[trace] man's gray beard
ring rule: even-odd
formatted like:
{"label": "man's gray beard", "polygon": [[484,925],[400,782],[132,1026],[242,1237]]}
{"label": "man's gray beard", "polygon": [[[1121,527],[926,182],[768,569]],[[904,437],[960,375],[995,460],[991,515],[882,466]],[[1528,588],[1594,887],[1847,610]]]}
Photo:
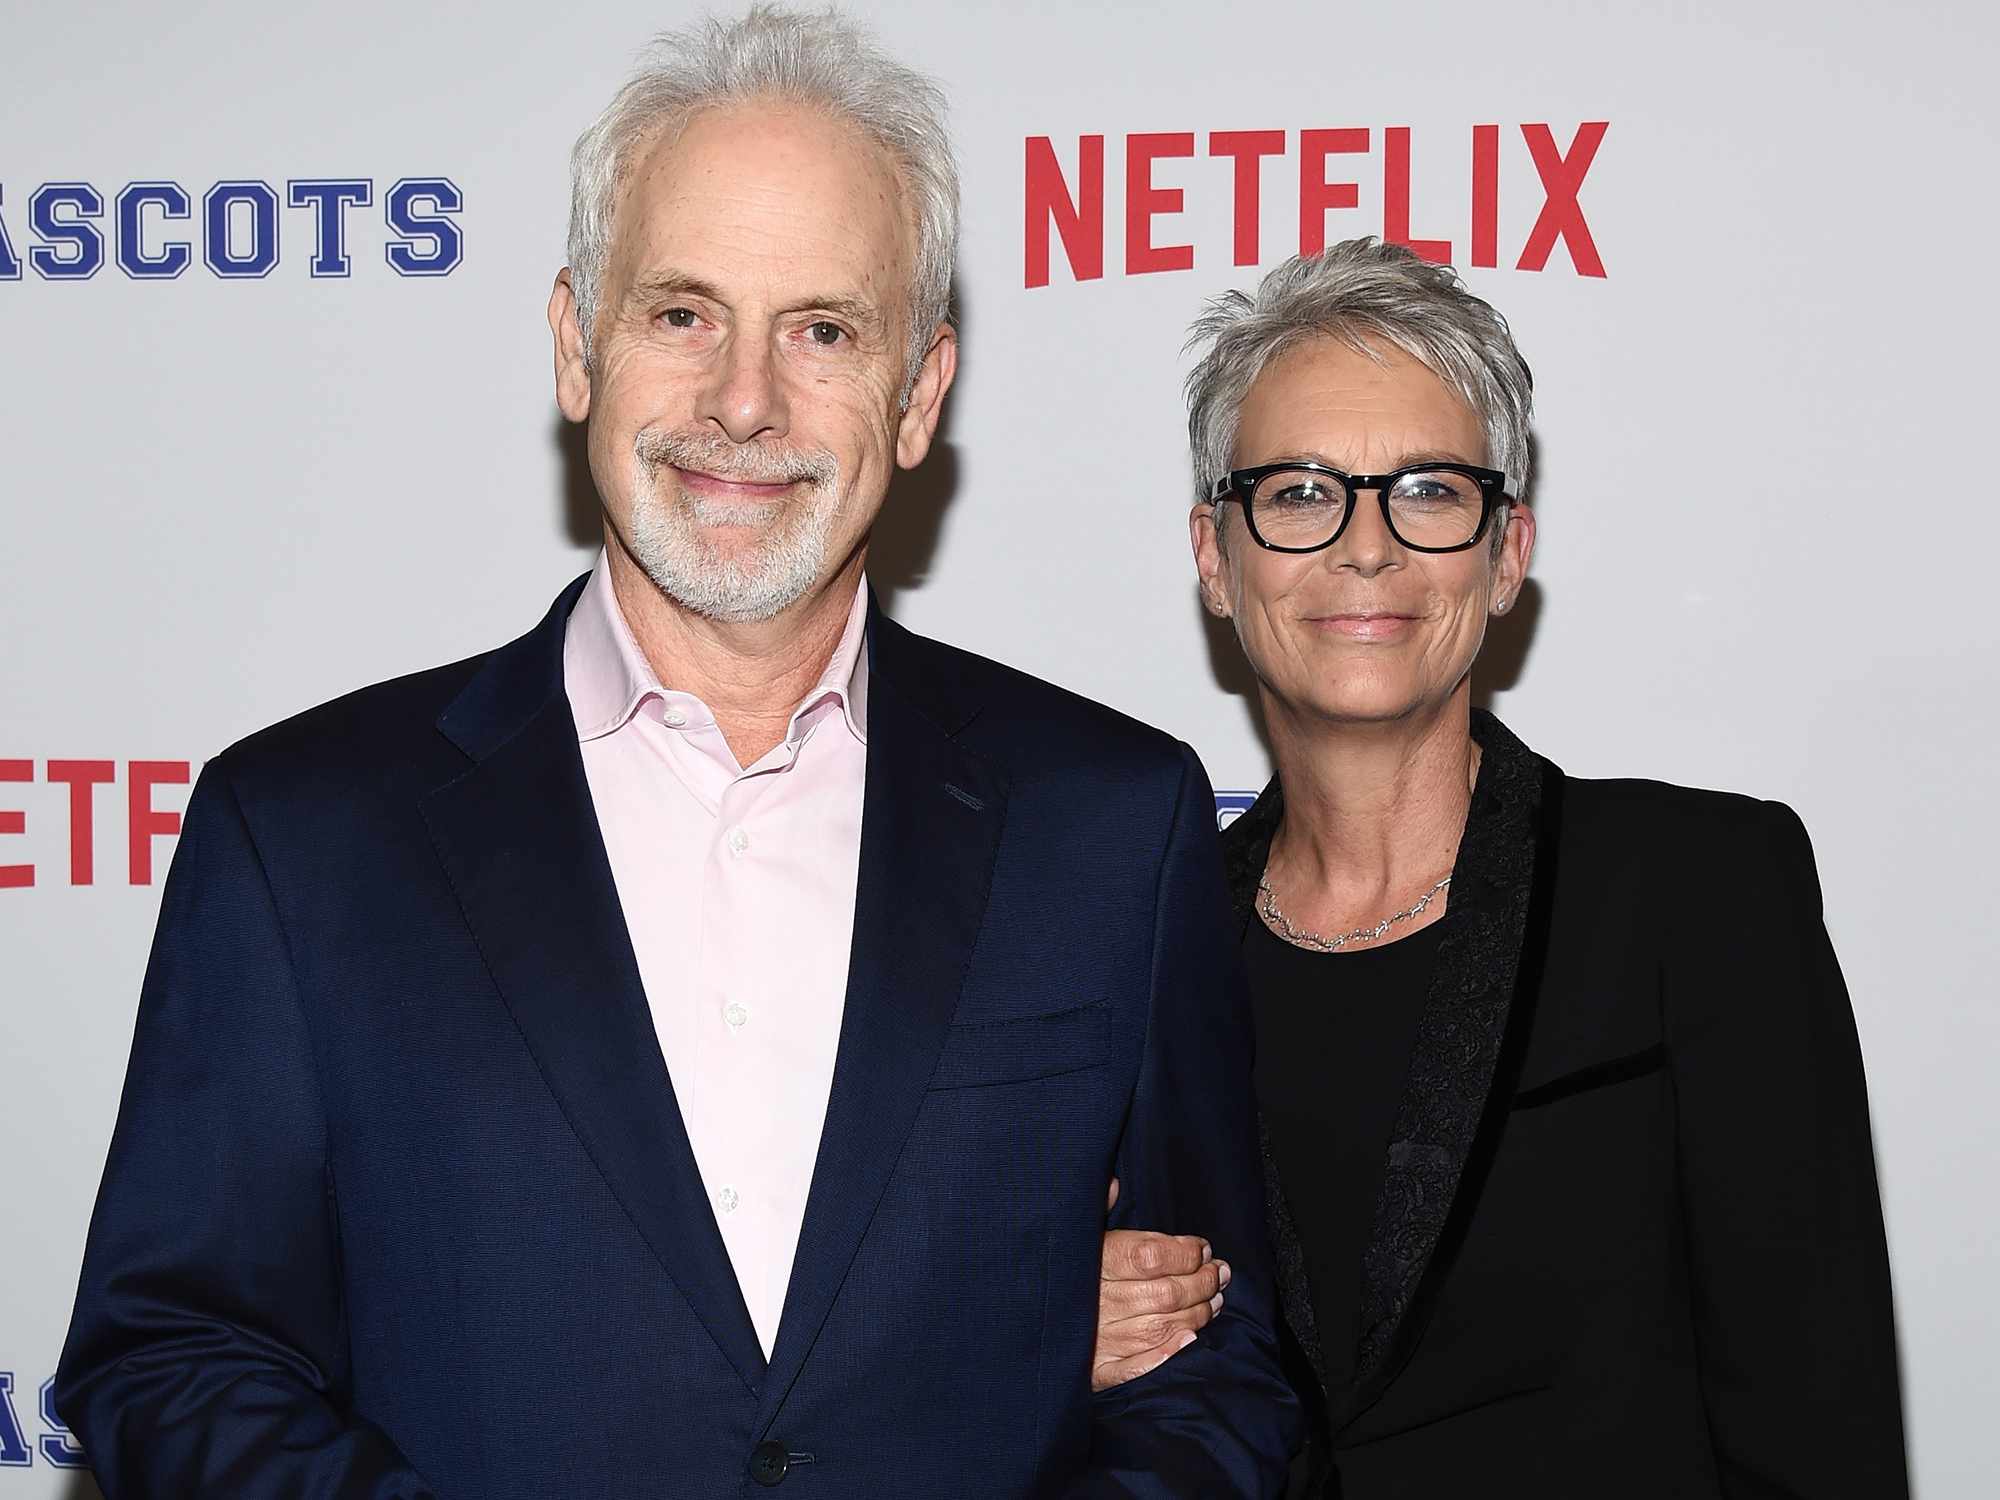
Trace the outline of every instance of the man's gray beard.
{"label": "man's gray beard", "polygon": [[[792,451],[734,444],[718,436],[644,432],[635,440],[635,481],[629,527],[631,552],[658,588],[689,611],[720,622],[743,623],[771,620],[805,596],[822,572],[841,495],[837,461],[825,451]],[[743,482],[803,484],[807,491],[770,502],[724,501],[693,495],[673,479],[672,468],[685,468]],[[713,526],[753,527],[761,534],[726,556],[706,533]]]}

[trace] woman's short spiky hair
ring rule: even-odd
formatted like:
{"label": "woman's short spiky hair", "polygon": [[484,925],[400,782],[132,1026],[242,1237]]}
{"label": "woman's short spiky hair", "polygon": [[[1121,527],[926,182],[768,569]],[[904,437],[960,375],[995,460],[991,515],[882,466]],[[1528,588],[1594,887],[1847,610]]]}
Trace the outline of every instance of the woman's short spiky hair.
{"label": "woman's short spiky hair", "polygon": [[944,95],[931,80],[886,56],[860,26],[833,11],[797,13],[761,3],[736,20],[712,19],[657,37],[638,70],[572,149],[568,259],[585,355],[589,355],[619,189],[641,150],[707,108],[760,99],[796,100],[854,125],[888,152],[901,176],[917,238],[906,376],[912,381],[937,328],[949,318],[959,227],[959,178],[945,123]]}
{"label": "woman's short spiky hair", "polygon": [[1242,405],[1260,373],[1279,354],[1307,340],[1330,337],[1368,354],[1371,342],[1390,345],[1418,361],[1467,402],[1486,431],[1489,463],[1506,474],[1508,495],[1524,501],[1529,480],[1532,376],[1501,313],[1468,291],[1452,268],[1428,263],[1407,249],[1367,237],[1338,243],[1316,256],[1291,258],[1265,275],[1253,294],[1233,290],[1211,301],[1191,329],[1188,348],[1204,350],[1186,382],[1193,475],[1197,500],[1208,500],[1212,482],[1231,468]]}

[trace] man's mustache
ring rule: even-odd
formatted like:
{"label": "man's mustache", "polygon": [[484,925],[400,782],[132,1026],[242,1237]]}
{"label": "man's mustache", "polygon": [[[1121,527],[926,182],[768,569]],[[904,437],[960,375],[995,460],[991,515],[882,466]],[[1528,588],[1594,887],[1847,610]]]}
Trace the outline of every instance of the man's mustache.
{"label": "man's mustache", "polygon": [[838,461],[825,450],[795,449],[763,444],[739,444],[714,434],[665,431],[644,431],[635,439],[634,452],[641,461],[653,467],[664,465],[746,483],[831,485],[838,476]]}

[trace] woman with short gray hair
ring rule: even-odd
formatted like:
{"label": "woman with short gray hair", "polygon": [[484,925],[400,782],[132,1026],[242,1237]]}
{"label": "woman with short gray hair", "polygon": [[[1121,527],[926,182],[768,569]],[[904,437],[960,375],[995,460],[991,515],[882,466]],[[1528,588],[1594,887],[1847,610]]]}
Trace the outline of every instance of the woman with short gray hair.
{"label": "woman with short gray hair", "polygon": [[[1231,622],[1254,675],[1278,774],[1222,841],[1255,1024],[1267,1191],[1296,1386],[1316,1421],[1292,1493],[1316,1496],[1890,1497],[1907,1494],[1889,1277],[1858,1045],[1803,826],[1784,805],[1654,783],[1571,779],[1472,704],[1471,675],[1490,620],[1519,603],[1536,536],[1528,495],[1531,380],[1504,320],[1451,272],[1399,248],[1359,239],[1277,267],[1254,291],[1220,297],[1194,325],[1201,357],[1188,381],[1196,492],[1190,527],[1204,605]],[[1228,1293],[1226,1268],[1202,1266],[1198,1245],[1132,1231],[1106,1237],[1098,1380],[1108,1386],[1171,1357]]]}

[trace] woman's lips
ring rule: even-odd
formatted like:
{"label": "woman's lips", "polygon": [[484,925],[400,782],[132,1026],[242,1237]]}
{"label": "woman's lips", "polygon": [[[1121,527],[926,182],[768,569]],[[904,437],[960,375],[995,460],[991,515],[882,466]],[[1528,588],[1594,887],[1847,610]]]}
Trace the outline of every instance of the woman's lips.
{"label": "woman's lips", "polygon": [[1351,612],[1311,618],[1310,622],[1319,629],[1356,641],[1375,641],[1392,639],[1404,633],[1417,622],[1415,617],[1383,612]]}

